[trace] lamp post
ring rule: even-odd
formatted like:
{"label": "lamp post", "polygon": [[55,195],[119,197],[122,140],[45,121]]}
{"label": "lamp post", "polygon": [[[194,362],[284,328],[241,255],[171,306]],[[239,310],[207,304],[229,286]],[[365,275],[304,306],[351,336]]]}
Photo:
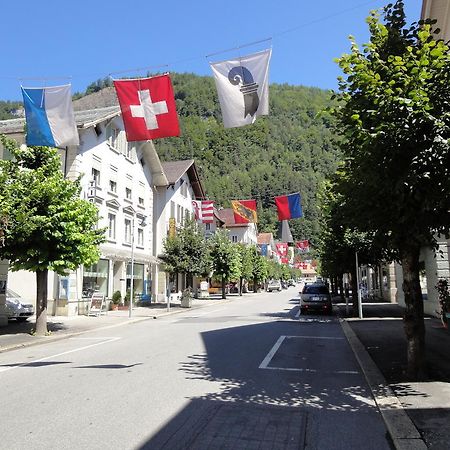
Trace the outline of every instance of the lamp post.
{"label": "lamp post", "polygon": [[[131,275],[130,284],[130,293],[129,308],[129,312],[128,317],[131,318],[132,314],[132,309],[134,294],[134,250],[135,220],[133,215],[131,231],[131,264],[130,277]],[[146,226],[146,218],[142,217],[140,221],[139,226],[144,227]]]}

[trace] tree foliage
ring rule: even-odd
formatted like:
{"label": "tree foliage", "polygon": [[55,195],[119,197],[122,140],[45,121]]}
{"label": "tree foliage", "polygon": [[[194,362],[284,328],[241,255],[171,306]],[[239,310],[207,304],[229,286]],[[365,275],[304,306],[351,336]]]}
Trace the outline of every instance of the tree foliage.
{"label": "tree foliage", "polygon": [[424,363],[424,340],[423,305],[419,281],[419,253],[422,246],[434,246],[436,233],[448,234],[450,223],[450,155],[449,151],[450,123],[450,57],[447,44],[433,37],[432,21],[417,23],[407,29],[402,0],[384,9],[384,24],[375,11],[367,20],[371,36],[370,41],[361,50],[352,38],[350,54],[342,56],[338,61],[345,75],[339,80],[340,93],[337,97],[338,105],[333,111],[337,124],[337,130],[343,138],[340,146],[346,159],[336,189],[345,200],[344,217],[349,228],[368,233],[373,240],[383,243],[392,258],[398,258],[403,265],[406,309],[405,316],[405,329],[408,341],[408,355],[409,373],[413,376],[418,374]]}
{"label": "tree foliage", "polygon": [[290,224],[294,239],[309,238],[312,243],[317,242],[319,231],[316,191],[325,176],[335,172],[340,153],[332,139],[331,120],[328,115],[317,114],[330,104],[328,93],[320,89],[274,84],[270,85],[270,116],[260,118],[251,126],[224,130],[215,86],[212,78],[186,74],[171,74],[173,80],[176,102],[182,130],[181,137],[159,140],[154,143],[162,160],[172,160],[194,158],[198,166],[201,178],[209,197],[217,202],[217,206],[229,207],[231,198],[256,198],[258,202],[259,231],[278,233],[278,223],[273,196],[299,191],[302,196],[304,218],[292,220]]}
{"label": "tree foliage", "polygon": [[198,276],[208,274],[211,270],[211,263],[209,247],[203,234],[193,220],[186,220],[184,226],[178,228],[177,233],[172,237],[168,237],[164,242],[164,251],[161,257],[164,263],[165,270],[169,273],[181,273]]}
{"label": "tree foliage", "polygon": [[8,259],[12,270],[27,270],[37,273],[37,308],[36,331],[40,335],[47,331],[46,318],[47,296],[47,276],[49,269],[63,276],[67,270],[74,270],[82,264],[88,265],[98,261],[100,254],[98,245],[104,240],[104,229],[96,229],[98,218],[98,210],[94,205],[80,198],[81,189],[79,180],[75,182],[65,179],[60,167],[61,163],[57,150],[45,147],[29,147],[19,148],[15,141],[1,137],[2,145],[15,157],[10,161],[0,161],[0,215],[8,220],[4,246],[0,248],[0,258]]}

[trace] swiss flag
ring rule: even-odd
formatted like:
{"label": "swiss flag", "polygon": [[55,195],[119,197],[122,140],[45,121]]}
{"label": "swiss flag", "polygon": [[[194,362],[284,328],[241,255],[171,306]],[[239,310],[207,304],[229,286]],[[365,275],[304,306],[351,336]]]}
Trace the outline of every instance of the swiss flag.
{"label": "swiss flag", "polygon": [[119,80],[115,80],[114,84],[122,113],[125,129],[128,141],[142,141],[180,135],[179,125],[171,80],[168,74],[142,79]]}

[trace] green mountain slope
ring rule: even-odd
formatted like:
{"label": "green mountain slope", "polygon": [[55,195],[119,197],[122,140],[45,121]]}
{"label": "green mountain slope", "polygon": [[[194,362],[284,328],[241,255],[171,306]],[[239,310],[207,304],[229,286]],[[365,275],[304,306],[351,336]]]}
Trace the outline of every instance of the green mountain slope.
{"label": "green mountain slope", "polygon": [[323,90],[298,86],[271,84],[270,89],[270,116],[258,118],[255,124],[240,128],[223,129],[217,95],[213,79],[189,74],[172,74],[178,112],[180,117],[182,133],[181,138],[162,139],[154,142],[162,160],[172,160],[190,158],[195,158],[208,196],[217,202],[219,206],[230,207],[230,199],[242,199],[257,198],[259,208],[259,231],[277,231],[278,225],[273,196],[300,191],[305,218],[289,221],[295,239],[308,238],[315,242],[318,234],[317,207],[316,192],[324,177],[335,170],[339,155],[337,148],[333,145],[329,119],[316,114],[329,104],[329,94]]}

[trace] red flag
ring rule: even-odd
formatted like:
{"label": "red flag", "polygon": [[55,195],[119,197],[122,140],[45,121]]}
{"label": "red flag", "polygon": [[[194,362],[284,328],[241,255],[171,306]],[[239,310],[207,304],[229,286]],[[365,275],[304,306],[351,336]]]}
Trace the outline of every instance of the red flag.
{"label": "red flag", "polygon": [[256,223],[257,221],[257,211],[256,213],[257,207],[256,200],[232,200],[231,202],[234,215],[234,219],[236,224],[243,223],[247,223],[251,222]]}
{"label": "red flag", "polygon": [[287,257],[288,251],[288,244],[286,243],[276,243],[276,247],[277,251],[278,254],[283,257]]}
{"label": "red flag", "polygon": [[192,201],[194,209],[195,215],[195,219],[200,221],[203,223],[213,223],[213,209],[214,201]]}
{"label": "red flag", "polygon": [[172,84],[168,74],[164,75],[142,79],[118,80],[114,81],[114,83],[121,110],[128,142],[141,141],[173,136],[179,136],[180,133]]}
{"label": "red flag", "polygon": [[304,253],[309,252],[309,241],[307,240],[304,240],[296,242],[296,247],[300,252]]}

